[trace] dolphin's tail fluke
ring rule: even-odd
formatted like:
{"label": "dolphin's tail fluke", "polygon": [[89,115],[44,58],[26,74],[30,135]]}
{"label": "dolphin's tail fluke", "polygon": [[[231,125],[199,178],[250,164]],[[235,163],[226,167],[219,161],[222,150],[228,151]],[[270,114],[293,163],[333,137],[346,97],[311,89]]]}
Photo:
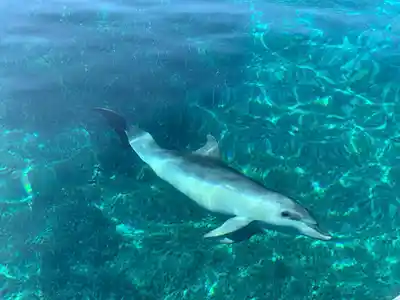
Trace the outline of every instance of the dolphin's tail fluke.
{"label": "dolphin's tail fluke", "polygon": [[129,148],[130,148],[129,139],[128,140],[127,129],[128,131],[126,119],[122,116],[116,112],[112,110],[105,108],[97,107],[93,109],[93,110],[101,114],[107,121],[110,126],[118,135],[120,139],[123,146]]}
{"label": "dolphin's tail fluke", "polygon": [[151,134],[143,130],[136,126],[132,125],[128,126],[125,118],[114,111],[106,108],[95,107],[93,110],[99,113],[106,119],[108,123],[114,130],[118,135],[120,139],[123,146],[127,148],[131,149],[146,163],[152,168],[159,160],[164,158],[166,151],[165,151],[159,147],[151,135]]}

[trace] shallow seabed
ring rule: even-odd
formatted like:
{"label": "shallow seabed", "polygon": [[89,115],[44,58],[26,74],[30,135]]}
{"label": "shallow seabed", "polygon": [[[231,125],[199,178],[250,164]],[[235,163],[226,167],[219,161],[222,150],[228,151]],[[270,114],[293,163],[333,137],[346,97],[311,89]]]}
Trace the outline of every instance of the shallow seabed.
{"label": "shallow seabed", "polygon": [[[400,293],[399,228],[400,156],[399,107],[400,87],[399,22],[400,4],[395,1],[208,1],[124,1],[17,1],[0,2],[0,115],[1,121],[0,148],[0,292],[3,299],[149,299],[223,299],[236,300],[251,299],[290,300],[321,299],[390,300]],[[325,242],[270,231],[234,245],[222,245],[203,238],[204,234],[222,223],[225,217],[207,213],[158,178],[133,153],[122,150],[116,135],[90,109],[95,106],[105,106],[121,112],[132,122],[151,132],[162,147],[182,151],[194,150],[204,144],[206,134],[211,133],[219,140],[223,159],[231,165],[271,188],[295,199],[311,210],[318,222],[336,238]]]}

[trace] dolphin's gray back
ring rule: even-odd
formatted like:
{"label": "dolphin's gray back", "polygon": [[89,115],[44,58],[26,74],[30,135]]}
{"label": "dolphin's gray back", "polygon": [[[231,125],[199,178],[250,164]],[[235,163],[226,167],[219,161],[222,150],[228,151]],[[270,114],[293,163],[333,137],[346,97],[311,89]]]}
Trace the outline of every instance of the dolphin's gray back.
{"label": "dolphin's gray back", "polygon": [[182,163],[179,165],[182,171],[214,184],[221,184],[228,185],[236,189],[246,188],[247,192],[259,193],[261,192],[265,194],[266,190],[262,185],[250,178],[244,176],[240,172],[226,164],[222,160],[210,157],[192,154],[182,156]]}
{"label": "dolphin's gray back", "polygon": [[229,186],[237,191],[246,192],[246,195],[251,196],[262,196],[267,201],[272,197],[275,202],[285,204],[286,198],[276,192],[267,189],[262,184],[251,178],[244,175],[237,170],[230,166],[220,159],[216,158],[193,154],[182,156],[182,162],[181,167],[183,171],[191,174],[211,183],[217,184],[221,184]]}
{"label": "dolphin's gray back", "polygon": [[169,183],[184,194],[201,206],[211,211],[232,215],[250,216],[253,218],[259,214],[264,213],[258,209],[261,207],[268,209],[268,203],[271,203],[271,209],[276,209],[276,205],[280,198],[278,194],[266,190],[263,186],[252,180],[246,177],[234,169],[228,166],[220,160],[210,157],[197,154],[182,155],[176,152],[163,149],[158,146],[149,133],[145,133],[130,140],[130,145],[143,161],[148,164],[159,177]]}

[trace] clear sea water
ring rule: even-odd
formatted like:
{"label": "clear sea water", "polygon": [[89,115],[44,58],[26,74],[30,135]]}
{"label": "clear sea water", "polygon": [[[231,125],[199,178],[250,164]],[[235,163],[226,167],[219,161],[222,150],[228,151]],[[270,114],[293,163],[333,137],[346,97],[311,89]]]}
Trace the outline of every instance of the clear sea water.
{"label": "clear sea water", "polygon": [[[399,145],[400,84],[399,25],[400,1],[210,1],[173,0],[105,1],[7,1],[0,4],[0,299],[102,299],[166,300],[183,299],[275,300],[332,299],[354,300],[391,299],[400,294]],[[246,175],[279,192],[295,199],[310,210],[323,228],[335,237],[332,241],[324,242],[305,237],[269,231],[231,245],[221,244],[202,238],[204,234],[223,223],[227,217],[207,212],[161,180],[133,153],[122,148],[116,135],[91,109],[98,106],[114,109],[152,134],[162,148],[185,152],[201,148],[210,132],[219,142],[223,160]]]}

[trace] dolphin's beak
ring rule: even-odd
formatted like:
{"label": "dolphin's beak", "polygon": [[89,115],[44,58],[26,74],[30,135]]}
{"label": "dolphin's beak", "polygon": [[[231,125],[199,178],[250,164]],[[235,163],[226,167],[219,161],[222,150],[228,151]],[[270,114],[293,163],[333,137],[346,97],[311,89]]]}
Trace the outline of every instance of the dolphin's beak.
{"label": "dolphin's beak", "polygon": [[328,240],[332,239],[332,236],[327,233],[325,233],[319,228],[318,224],[306,224],[304,222],[302,227],[301,225],[300,231],[305,235],[316,239],[323,240]]}

